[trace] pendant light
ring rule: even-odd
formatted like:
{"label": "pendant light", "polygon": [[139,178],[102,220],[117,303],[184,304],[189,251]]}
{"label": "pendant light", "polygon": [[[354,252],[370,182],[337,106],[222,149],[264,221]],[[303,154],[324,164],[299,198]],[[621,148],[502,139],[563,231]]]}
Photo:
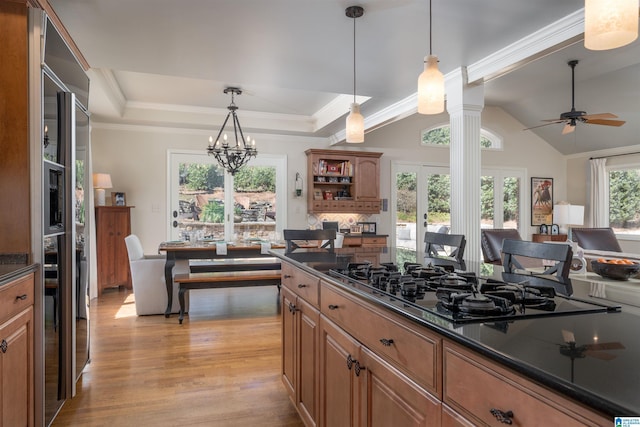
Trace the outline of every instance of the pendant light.
{"label": "pendant light", "polygon": [[628,44],[634,41],[638,36],[639,8],[639,0],[585,0],[585,35],[584,44],[587,49],[598,50],[614,49]]}
{"label": "pendant light", "polygon": [[432,3],[431,0],[429,2],[429,55],[424,58],[424,70],[420,75],[418,79],[418,113],[423,114],[438,114],[444,112],[444,99],[445,95],[444,78],[443,74],[438,70],[438,57],[432,54]]}
{"label": "pendant light", "polygon": [[346,16],[353,19],[353,30],[354,34],[353,39],[353,65],[354,73],[353,77],[354,95],[353,103],[351,105],[350,112],[346,119],[346,143],[360,143],[364,142],[364,119],[360,111],[360,106],[356,101],[356,19],[364,15],[364,9],[359,6],[351,6],[345,9]]}

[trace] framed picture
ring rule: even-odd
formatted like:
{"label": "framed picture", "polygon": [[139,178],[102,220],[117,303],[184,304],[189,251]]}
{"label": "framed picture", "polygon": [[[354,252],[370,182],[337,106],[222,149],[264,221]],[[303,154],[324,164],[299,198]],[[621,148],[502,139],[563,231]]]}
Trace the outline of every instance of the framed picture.
{"label": "framed picture", "polygon": [[112,205],[115,206],[126,206],[126,202],[125,193],[123,192],[112,192],[111,195],[112,201]]}
{"label": "framed picture", "polygon": [[542,224],[549,224],[553,223],[553,178],[543,178],[531,177],[531,226],[538,226]]}
{"label": "framed picture", "polygon": [[357,222],[357,226],[358,225],[362,226],[362,233],[365,234],[376,234],[376,223],[374,222]]}
{"label": "framed picture", "polygon": [[314,190],[314,200],[322,200],[323,198],[323,194],[321,190]]}

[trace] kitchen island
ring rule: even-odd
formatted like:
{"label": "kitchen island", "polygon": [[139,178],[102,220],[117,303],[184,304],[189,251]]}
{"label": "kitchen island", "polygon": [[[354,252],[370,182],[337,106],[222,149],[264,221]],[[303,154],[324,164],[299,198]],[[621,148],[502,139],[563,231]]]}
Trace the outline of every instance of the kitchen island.
{"label": "kitchen island", "polygon": [[[340,280],[329,270],[344,268],[346,263],[366,261],[368,257],[376,264],[391,262],[401,266],[405,261],[420,262],[422,254],[381,247],[375,254],[346,247],[329,254],[307,249],[286,255],[282,250],[271,252],[282,260],[283,354],[283,380],[306,425],[371,424],[372,420],[386,420],[392,425],[499,425],[510,421],[517,425],[612,425],[614,417],[640,415],[640,368],[636,365],[640,357],[640,309],[624,305],[618,309],[486,322],[482,321],[458,324],[426,311],[380,298],[376,293]],[[598,305],[621,305],[588,294],[602,288],[594,276],[572,276],[575,295]],[[564,331],[576,338],[573,344],[567,343]],[[601,343],[597,352],[590,344]],[[572,302],[561,300],[560,305]],[[499,270],[488,273],[499,275]]]}

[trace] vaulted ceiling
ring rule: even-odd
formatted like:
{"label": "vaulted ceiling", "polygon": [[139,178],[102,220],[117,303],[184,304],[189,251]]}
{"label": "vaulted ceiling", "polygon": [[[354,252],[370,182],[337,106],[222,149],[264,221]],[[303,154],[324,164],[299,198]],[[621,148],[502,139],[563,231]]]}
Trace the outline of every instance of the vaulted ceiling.
{"label": "vaulted ceiling", "polygon": [[[353,97],[353,20],[345,16],[345,8],[353,4],[364,6],[365,14],[356,21],[356,88],[368,129],[414,113],[417,78],[429,48],[429,2],[425,0],[362,0],[356,3],[340,0],[48,0],[91,67],[90,107],[94,122],[153,125],[208,130],[219,127],[231,98],[222,92],[226,86],[238,86],[245,92],[236,99],[244,131],[305,135],[325,138],[334,142],[343,139],[344,120]],[[561,136],[562,124],[554,124],[532,130],[564,155],[634,145],[640,130],[640,42],[609,51],[587,51],[582,44],[584,0],[487,0],[483,1],[433,0],[432,52],[440,58],[440,70],[447,74],[466,66],[470,81],[485,81],[485,104],[502,107],[528,128],[542,124],[541,120],[555,118],[571,108],[571,71],[566,62],[574,58],[580,61],[576,69],[576,108],[591,113],[613,112],[627,122],[622,128],[579,124],[575,132]]]}

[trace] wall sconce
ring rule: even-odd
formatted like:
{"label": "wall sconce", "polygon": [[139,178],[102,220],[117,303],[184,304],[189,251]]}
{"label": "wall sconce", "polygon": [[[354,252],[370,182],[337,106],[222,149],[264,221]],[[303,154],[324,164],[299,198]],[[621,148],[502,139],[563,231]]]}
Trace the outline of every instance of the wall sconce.
{"label": "wall sconce", "polygon": [[295,196],[298,197],[302,196],[303,182],[303,180],[299,172],[296,172],[295,179]]}
{"label": "wall sconce", "polygon": [[110,174],[100,173],[94,173],[93,176],[93,186],[95,190],[96,198],[96,206],[105,206],[105,189],[112,188],[112,184]]}
{"label": "wall sconce", "polygon": [[553,222],[559,225],[561,234],[567,234],[570,240],[569,231],[569,226],[581,226],[584,222],[584,206],[578,205],[572,205],[566,202],[560,202],[553,207]]}

